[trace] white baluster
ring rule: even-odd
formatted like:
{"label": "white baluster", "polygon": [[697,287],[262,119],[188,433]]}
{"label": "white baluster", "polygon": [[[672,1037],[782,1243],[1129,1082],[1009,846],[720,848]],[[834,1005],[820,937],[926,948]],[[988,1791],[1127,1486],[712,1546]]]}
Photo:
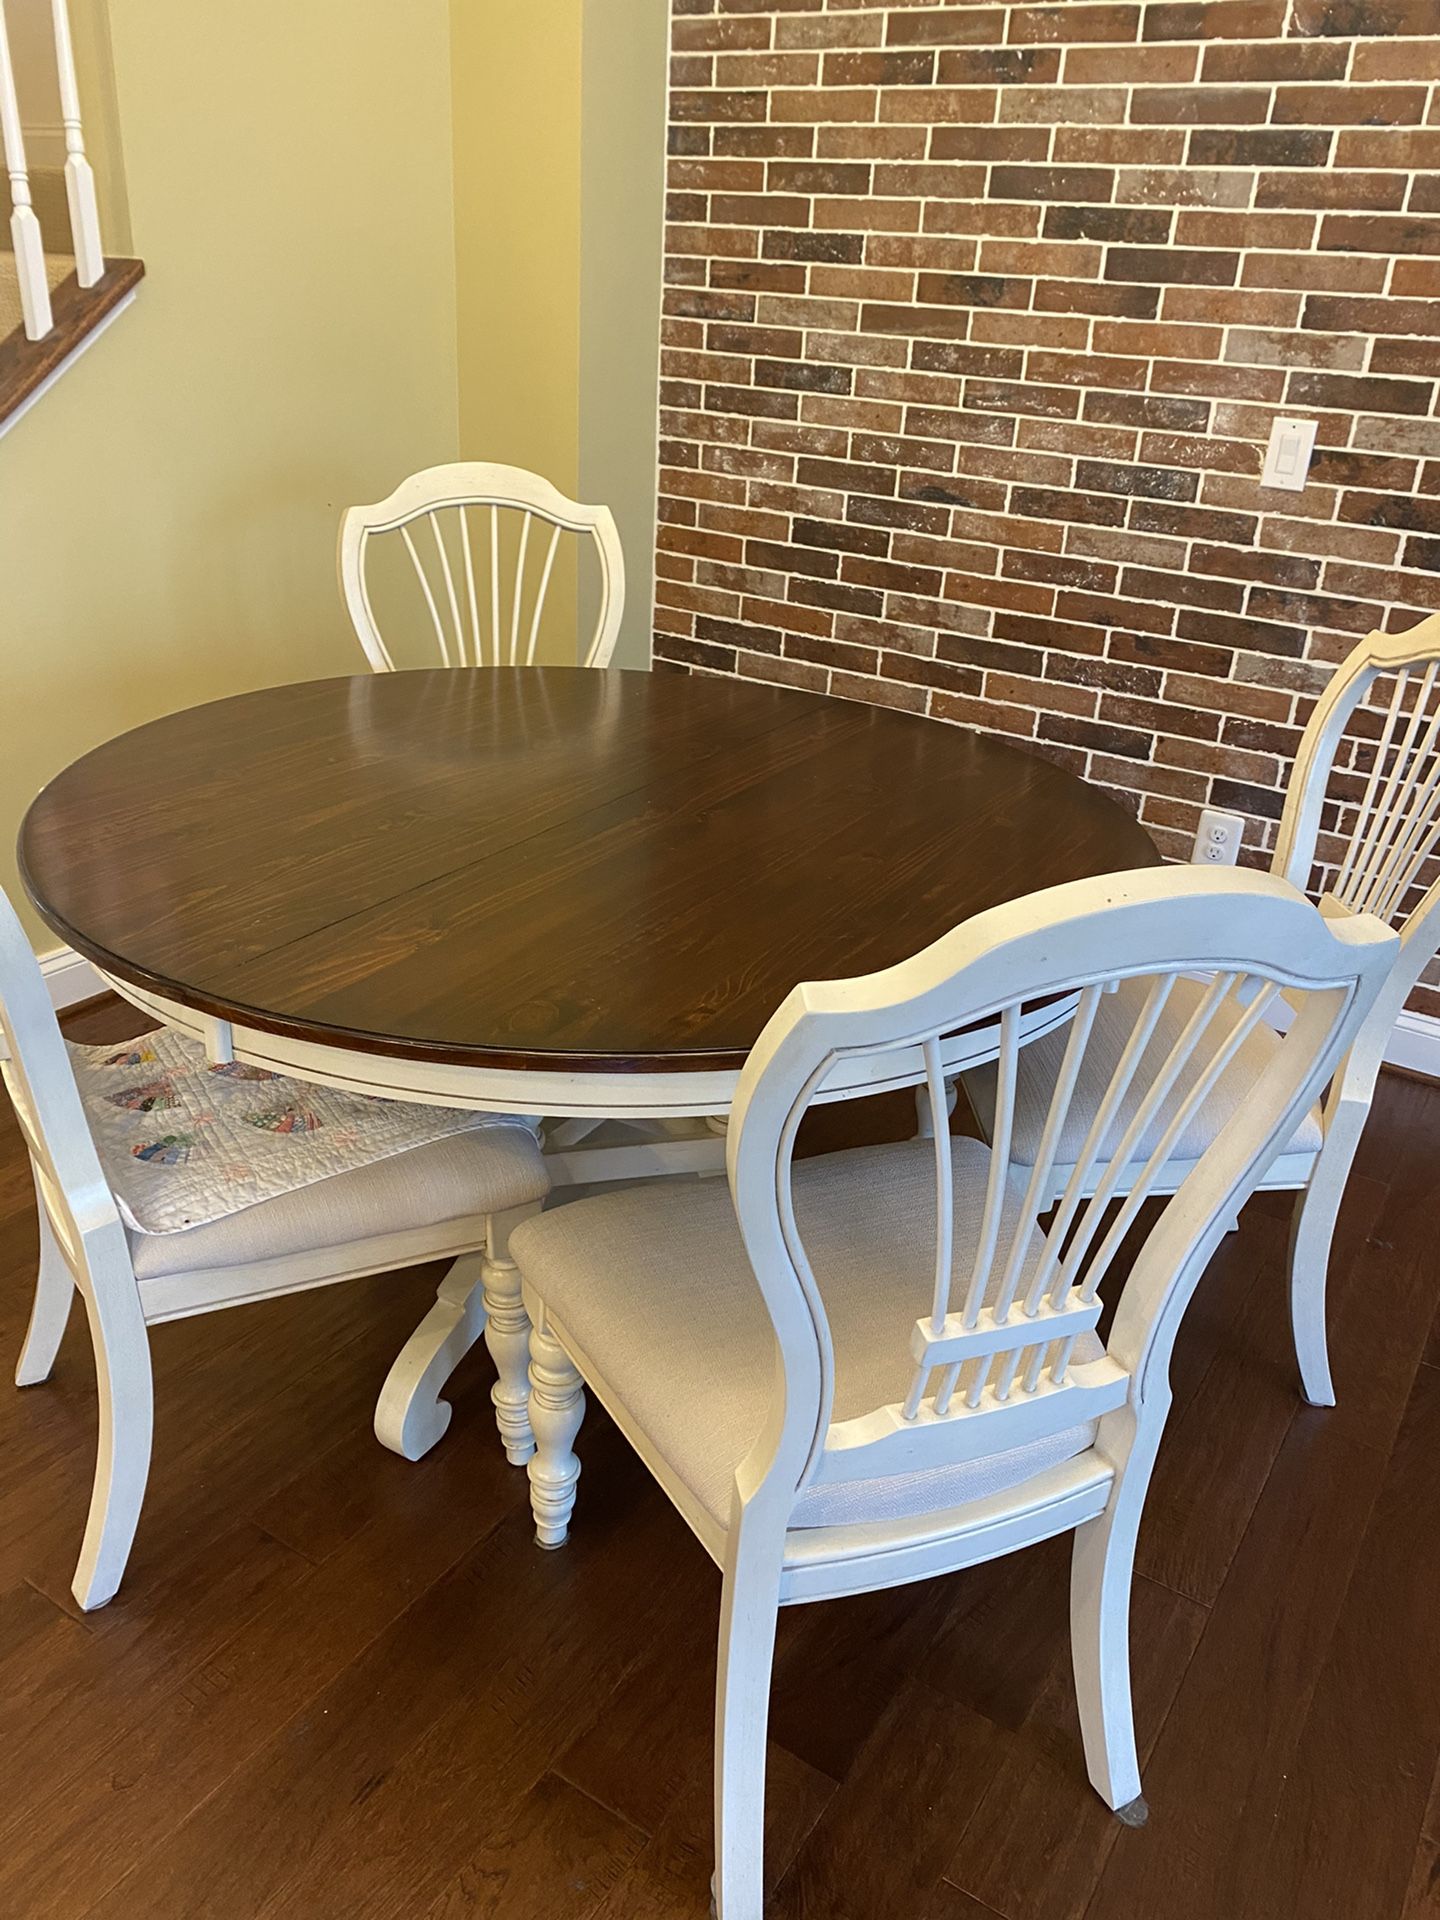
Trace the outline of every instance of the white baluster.
{"label": "white baluster", "polygon": [[26,338],[40,340],[52,330],[53,320],[41,232],[31,200],[29,177],[4,5],[0,0],[0,130],[12,201],[11,231]]}
{"label": "white baluster", "polygon": [[67,0],[52,0],[54,31],[60,99],[66,146],[65,181],[78,284],[85,289],[94,286],[105,272],[94,174],[84,149],[81,110]]}

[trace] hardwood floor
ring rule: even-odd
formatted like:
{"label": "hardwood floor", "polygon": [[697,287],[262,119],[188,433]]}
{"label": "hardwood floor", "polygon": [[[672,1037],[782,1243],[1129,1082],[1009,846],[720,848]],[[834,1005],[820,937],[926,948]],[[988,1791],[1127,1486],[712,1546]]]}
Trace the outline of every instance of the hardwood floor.
{"label": "hardwood floor", "polygon": [[[374,1443],[369,1416],[388,1363],[432,1295],[434,1271],[419,1270],[155,1330],[157,1462],[129,1576],[108,1610],[80,1617],[68,1594],[92,1468],[94,1379],[78,1312],[50,1384],[0,1395],[0,1905],[7,1920],[461,1920],[698,1920],[708,1911],[710,1718],[719,1581],[699,1547],[602,1416],[592,1409],[580,1444],[586,1468],[570,1547],[553,1555],[534,1550],[524,1475],[505,1466],[490,1417],[483,1348],[457,1382],[455,1423],[433,1457],[411,1466]],[[1282,1296],[1288,1197],[1253,1201],[1198,1294],[1176,1351],[1175,1405],[1142,1536],[1133,1643],[1149,1826],[1131,1831],[1112,1818],[1085,1782],[1069,1675],[1064,1540],[936,1583],[784,1614],[772,1710],[768,1861],[780,1920],[1435,1920],[1440,1914],[1440,1245],[1434,1198],[1440,1151],[1440,1088],[1385,1075],[1342,1219],[1332,1282],[1338,1408],[1313,1411],[1298,1401]],[[0,1116],[0,1341],[19,1350],[36,1243],[29,1175],[8,1112]],[[82,1038],[120,1038],[140,1019],[110,1002],[76,1017]],[[905,1116],[872,1102],[877,1132]]]}

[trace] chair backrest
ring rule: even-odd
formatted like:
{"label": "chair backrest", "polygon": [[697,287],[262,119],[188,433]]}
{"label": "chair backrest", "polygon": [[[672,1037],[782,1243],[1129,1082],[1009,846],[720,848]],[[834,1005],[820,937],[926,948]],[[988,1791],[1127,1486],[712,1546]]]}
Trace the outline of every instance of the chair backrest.
{"label": "chair backrest", "polygon": [[[88,1125],[70,1060],[40,968],[8,897],[0,891],[0,1069],[31,1157],[38,1193],[69,1266],[82,1280],[99,1265],[117,1273],[129,1270],[128,1243]],[[96,1257],[105,1252],[120,1265]]]}
{"label": "chair backrest", "polygon": [[[1175,867],[1073,883],[981,914],[909,961],[866,978],[797,987],[765,1028],[742,1077],[729,1136],[729,1172],[740,1228],[774,1325],[784,1379],[769,1428],[741,1473],[741,1487],[784,1506],[806,1487],[899,1475],[992,1455],[1127,1406],[1136,1416],[1150,1382],[1150,1417],[1163,1423],[1167,1353],[1185,1301],[1232,1213],[1294,1130],[1370,1005],[1393,960],[1396,937],[1370,916],[1348,915],[1333,926],[1290,885],[1268,874]],[[950,1136],[936,1129],[934,1205],[915,1227],[934,1248],[933,1289],[894,1335],[909,1348],[911,1384],[903,1401],[833,1423],[833,1360],[827,1317],[795,1218],[790,1163],[799,1121],[840,1064],[859,1055],[903,1055],[928,1085],[934,1113],[944,1114],[942,1038],[998,1022],[997,1110],[982,1216],[956,1239]],[[1179,1138],[1282,988],[1297,1014],[1263,1074],[1151,1227],[1135,1262],[1103,1357],[1073,1359],[1078,1338],[1094,1331],[1102,1307],[1097,1290]],[[1009,1151],[1022,1008],[1059,996],[1075,997],[1068,1042],[1033,1167],[1011,1167]],[[1087,1125],[1085,1144],[1057,1202],[1051,1172],[1104,992],[1121,980],[1146,980],[1145,1009]],[[1202,971],[1210,982],[1174,1043],[1149,1045],[1177,979]],[[1097,1170],[1100,1147],[1120,1119],[1121,1147]],[[977,1249],[962,1266],[959,1241]]]}
{"label": "chair backrest", "polygon": [[1440,942],[1440,613],[1402,634],[1370,633],[1336,670],[1304,731],[1281,820],[1272,869],[1302,889],[1314,885],[1341,908],[1374,915],[1401,930],[1402,946],[1395,981],[1396,1010]]}
{"label": "chair backrest", "polygon": [[338,559],[342,595],[370,664],[378,671],[393,671],[396,663],[383,639],[371,599],[367,562],[371,543],[396,535],[406,551],[444,666],[533,665],[562,532],[591,540],[600,564],[600,603],[595,632],[580,664],[597,668],[610,665],[623,614],[625,588],[623,550],[610,508],[573,503],[542,477],[514,467],[487,463],[454,463],[410,475],[385,501],[349,508],[342,517]]}

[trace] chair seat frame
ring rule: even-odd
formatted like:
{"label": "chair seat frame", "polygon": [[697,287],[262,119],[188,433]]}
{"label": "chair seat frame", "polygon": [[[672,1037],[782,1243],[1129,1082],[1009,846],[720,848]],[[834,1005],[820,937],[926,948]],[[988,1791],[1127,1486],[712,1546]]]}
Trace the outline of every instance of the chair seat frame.
{"label": "chair seat frame", "polygon": [[440,1389],[459,1358],[483,1333],[496,1359],[495,1413],[510,1460],[523,1465],[533,1450],[524,1377],[529,1335],[517,1270],[507,1251],[509,1231],[541,1203],[543,1177],[532,1203],[237,1265],[137,1277],[131,1235],[122,1220],[90,1132],[67,1050],[39,967],[9,901],[0,893],[0,1067],[28,1150],[36,1192],[40,1244],[35,1296],[15,1375],[19,1387],[36,1386],[51,1374],[77,1294],[84,1301],[94,1350],[99,1404],[99,1436],[92,1498],[72,1590],[82,1610],[100,1608],[117,1592],[133,1544],[148,1478],[153,1434],[153,1387],[148,1338],[149,1326],[433,1260],[453,1261],[427,1325],[396,1362],[376,1408],[377,1434],[395,1451],[416,1459],[443,1435],[451,1415]]}

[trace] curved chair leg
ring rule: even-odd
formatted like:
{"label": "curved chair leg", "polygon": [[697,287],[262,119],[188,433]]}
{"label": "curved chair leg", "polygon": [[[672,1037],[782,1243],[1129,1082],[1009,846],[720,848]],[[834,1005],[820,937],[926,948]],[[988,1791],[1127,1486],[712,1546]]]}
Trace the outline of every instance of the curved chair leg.
{"label": "curved chair leg", "polygon": [[541,1316],[530,1332],[529,1413],[536,1445],[527,1467],[538,1545],[546,1549],[560,1548],[566,1540],[581,1468],[573,1447],[584,1417],[585,1401],[581,1376]]}
{"label": "curved chair leg", "polygon": [[1369,1106],[1342,1102],[1327,1118],[1326,1137],[1306,1188],[1299,1194],[1292,1218],[1289,1265],[1291,1323],[1304,1398],[1313,1405],[1331,1406],[1336,1403],[1328,1356],[1326,1297],[1330,1253],[1337,1218]]}
{"label": "curved chair leg", "polygon": [[88,1611],[104,1605],[116,1592],[128,1561],[148,1479],[153,1425],[153,1392],[148,1339],[137,1299],[118,1307],[103,1307],[89,1294],[86,1300],[94,1347],[99,1405],[99,1443],[95,1478],[85,1535],[72,1589],[81,1608]]}
{"label": "curved chair leg", "polygon": [[1328,1354],[1326,1297],[1330,1251],[1344,1184],[1318,1186],[1313,1182],[1297,1196],[1292,1218],[1289,1271],[1290,1316],[1303,1397],[1312,1406],[1334,1406],[1336,1401]]}
{"label": "curved chair leg", "polygon": [[778,1568],[757,1564],[761,1556],[747,1556],[741,1542],[735,1562],[725,1571],[717,1669],[715,1745],[715,1844],[714,1911],[719,1920],[761,1920],[764,1901],[764,1816],[769,1697],[778,1607]]}
{"label": "curved chair leg", "polygon": [[442,1438],[450,1423],[452,1407],[440,1396],[449,1378],[485,1330],[482,1254],[474,1253],[457,1258],[439,1285],[436,1301],[392,1365],[377,1403],[374,1425],[377,1438],[392,1451],[411,1461],[419,1460]]}
{"label": "curved chair leg", "polygon": [[34,1300],[27,1330],[16,1368],[16,1384],[22,1387],[40,1383],[49,1377],[67,1325],[75,1293],[74,1279],[54,1234],[47,1211],[37,1192],[39,1216],[40,1256]]}
{"label": "curved chair leg", "polygon": [[1104,1514],[1076,1529],[1072,1555],[1071,1612],[1072,1658],[1088,1776],[1104,1801],[1130,1824],[1142,1824],[1145,1815],[1131,1701],[1129,1621],[1133,1560],[1142,1498],[1127,1499],[1121,1488]]}

